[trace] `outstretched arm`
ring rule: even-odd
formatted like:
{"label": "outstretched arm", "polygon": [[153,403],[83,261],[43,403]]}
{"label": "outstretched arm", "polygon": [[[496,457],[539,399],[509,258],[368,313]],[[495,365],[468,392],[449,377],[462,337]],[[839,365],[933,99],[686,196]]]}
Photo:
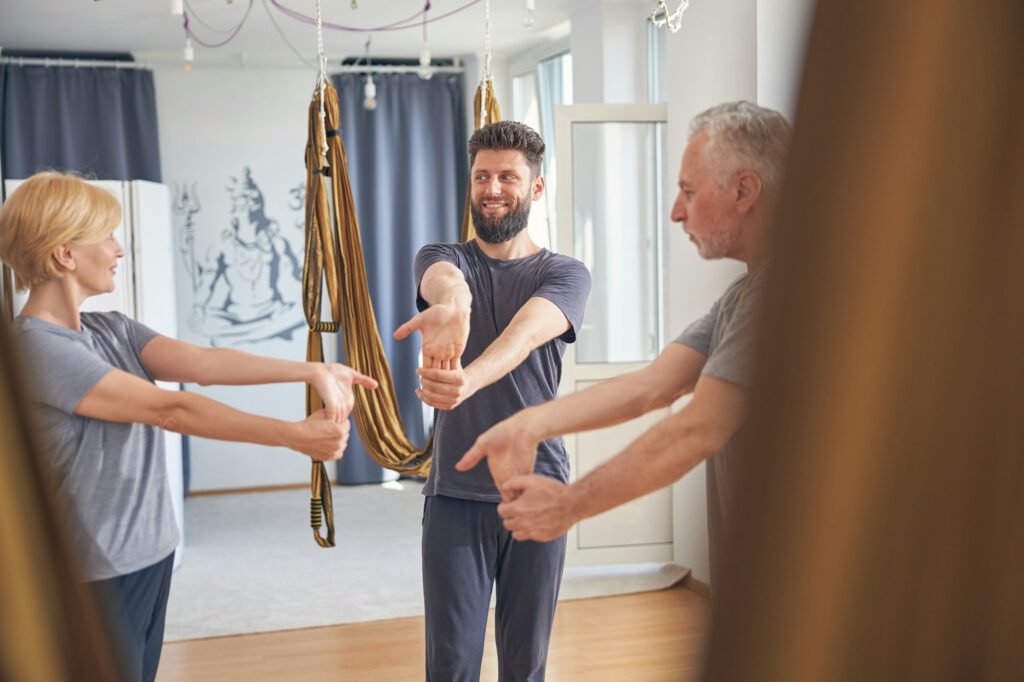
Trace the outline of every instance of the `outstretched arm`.
{"label": "outstretched arm", "polygon": [[493,383],[507,374],[523,362],[532,350],[569,330],[570,324],[561,310],[553,303],[542,297],[532,297],[520,308],[509,324],[488,348],[465,369],[458,365],[451,369],[422,368],[416,372],[420,375],[422,388],[417,390],[417,395],[427,404],[438,409],[450,410],[463,402],[480,389]]}
{"label": "outstretched arm", "polygon": [[414,331],[420,331],[422,338],[423,366],[450,369],[456,366],[465,348],[469,333],[472,296],[463,274],[457,267],[447,262],[436,262],[425,271],[419,286],[420,296],[430,304],[429,308],[418,314],[402,325],[394,333],[394,338],[399,341],[406,338]]}
{"label": "outstretched arm", "polygon": [[681,477],[699,463],[720,451],[744,422],[746,410],[746,388],[711,376],[701,376],[692,400],[684,409],[660,421],[623,451],[577,482],[567,486],[553,479],[538,475],[516,476],[506,481],[500,490],[507,501],[499,505],[499,512],[516,540],[547,541],[562,535],[576,522],[608,510],[670,484]]}
{"label": "outstretched arm", "polygon": [[685,345],[672,343],[647,367],[599,383],[587,389],[523,410],[486,431],[456,465],[458,471],[468,471],[486,457],[492,474],[498,486],[511,475],[532,473],[538,444],[543,441],[561,435],[615,425],[669,405],[679,397],[693,390],[706,360],[704,355]]}
{"label": "outstretched arm", "polygon": [[341,457],[348,440],[349,424],[347,419],[339,421],[329,419],[322,410],[301,421],[294,422],[262,417],[236,410],[216,401],[193,393],[163,390],[140,378],[120,370],[111,370],[90,389],[74,410],[75,414],[105,421],[149,424],[180,433],[214,439],[286,447],[303,453],[317,460],[333,460]]}
{"label": "outstretched arm", "polygon": [[202,385],[245,385],[294,382],[307,383],[314,387],[324,403],[327,417],[337,422],[348,417],[354,403],[353,384],[372,389],[378,387],[375,380],[339,363],[310,363],[285,360],[255,355],[232,349],[205,348],[160,335],[154,338],[142,348],[141,360],[154,379],[179,383],[196,383]]}

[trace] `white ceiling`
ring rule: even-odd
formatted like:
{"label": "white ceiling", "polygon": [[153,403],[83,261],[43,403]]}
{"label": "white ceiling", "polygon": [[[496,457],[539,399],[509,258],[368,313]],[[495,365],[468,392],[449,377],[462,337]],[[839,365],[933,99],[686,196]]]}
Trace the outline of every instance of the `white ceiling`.
{"label": "white ceiling", "polygon": [[[181,18],[170,15],[170,0],[0,0],[0,46],[11,49],[43,49],[69,51],[124,51],[154,53],[181,50],[185,42]],[[214,50],[195,45],[197,64],[205,59],[221,60],[244,52],[247,56],[292,55],[267,16],[269,11],[292,44],[310,60],[316,52],[315,29],[276,10],[269,0],[252,0],[252,10],[237,36],[225,46]],[[546,34],[563,33],[571,11],[587,0],[536,0],[536,23],[532,29],[522,27],[524,0],[491,0],[492,42],[495,55],[515,54],[543,41]],[[427,25],[428,41],[435,57],[482,53],[485,0],[481,0],[459,13]],[[423,8],[424,0],[358,0],[358,9],[352,9],[350,0],[322,0],[324,21],[363,28],[386,25],[414,15]],[[248,9],[250,0],[186,0],[193,11],[189,26],[197,38],[209,43],[221,42],[227,35],[209,30],[197,18],[216,29],[229,29],[237,25]],[[382,57],[414,57],[420,53],[422,30],[418,28],[372,33],[371,55]],[[325,30],[326,53],[331,56],[362,55],[367,33]],[[430,17],[438,17],[468,4],[473,0],[431,0]],[[312,17],[315,13],[315,0],[276,0],[282,5]]]}

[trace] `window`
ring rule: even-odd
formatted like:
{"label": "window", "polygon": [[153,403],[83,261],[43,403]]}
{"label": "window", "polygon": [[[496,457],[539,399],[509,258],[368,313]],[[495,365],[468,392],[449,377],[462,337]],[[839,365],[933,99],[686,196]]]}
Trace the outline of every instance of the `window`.
{"label": "window", "polygon": [[660,103],[666,101],[665,65],[665,30],[657,28],[649,17],[646,22],[647,66],[647,100],[651,103]]}
{"label": "window", "polygon": [[535,62],[535,69],[513,77],[512,119],[525,123],[539,132],[545,140],[546,150],[543,170],[545,178],[545,194],[543,200],[534,205],[529,226],[531,236],[536,243],[548,249],[555,243],[556,225],[555,217],[556,205],[556,170],[555,153],[556,148],[554,115],[555,105],[572,103],[572,59],[570,53],[564,52]]}

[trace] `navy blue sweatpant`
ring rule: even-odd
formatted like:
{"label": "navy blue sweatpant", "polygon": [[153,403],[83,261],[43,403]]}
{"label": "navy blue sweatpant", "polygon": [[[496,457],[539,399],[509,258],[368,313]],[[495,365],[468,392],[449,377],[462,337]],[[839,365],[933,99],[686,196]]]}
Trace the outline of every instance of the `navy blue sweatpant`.
{"label": "navy blue sweatpant", "polygon": [[499,676],[502,682],[541,682],[544,678],[548,647],[565,557],[565,536],[547,543],[515,542],[503,525],[495,503],[471,501],[442,496],[427,496],[424,508],[422,551],[426,633],[426,679],[430,682],[475,682],[479,681],[487,617],[493,584],[497,586],[495,621]]}
{"label": "navy blue sweatpant", "polygon": [[155,564],[131,573],[91,583],[100,602],[105,607],[114,630],[116,650],[127,680],[149,682],[155,679],[162,648],[167,605],[174,558],[173,553]]}

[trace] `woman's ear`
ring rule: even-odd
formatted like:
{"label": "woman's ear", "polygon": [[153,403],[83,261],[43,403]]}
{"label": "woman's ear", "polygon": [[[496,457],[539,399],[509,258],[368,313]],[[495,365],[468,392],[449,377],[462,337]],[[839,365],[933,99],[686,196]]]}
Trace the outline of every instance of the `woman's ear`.
{"label": "woman's ear", "polygon": [[52,254],[52,258],[57,264],[60,269],[67,271],[75,271],[77,264],[69,244],[61,244],[55,248]]}

